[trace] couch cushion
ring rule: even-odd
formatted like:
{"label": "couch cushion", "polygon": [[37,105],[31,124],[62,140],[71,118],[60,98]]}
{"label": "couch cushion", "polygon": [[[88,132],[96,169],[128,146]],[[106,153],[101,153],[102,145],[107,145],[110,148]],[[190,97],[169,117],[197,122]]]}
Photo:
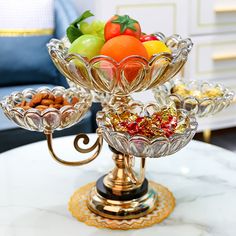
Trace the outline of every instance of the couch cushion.
{"label": "couch cushion", "polygon": [[54,29],[54,0],[20,0],[22,1],[11,0],[7,1],[0,1],[0,42],[1,48],[0,55],[0,86],[8,86],[30,84],[47,83],[61,85],[66,85],[65,80],[59,74],[52,62],[47,51],[46,44],[53,37]]}

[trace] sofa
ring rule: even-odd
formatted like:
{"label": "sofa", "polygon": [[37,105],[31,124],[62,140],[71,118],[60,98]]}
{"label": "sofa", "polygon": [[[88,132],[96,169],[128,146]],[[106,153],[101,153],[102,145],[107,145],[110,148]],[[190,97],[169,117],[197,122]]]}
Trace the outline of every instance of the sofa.
{"label": "sofa", "polygon": [[[53,13],[54,30],[52,35],[41,36],[39,37],[29,36],[17,37],[13,35],[0,37],[0,46],[2,44],[0,62],[0,101],[5,96],[10,94],[15,91],[21,91],[27,88],[32,88],[34,89],[43,86],[53,87],[56,86],[61,86],[68,87],[66,80],[57,70],[53,64],[47,52],[46,43],[51,37],[60,38],[64,36],[67,26],[79,15],[71,1],[55,0],[53,3],[54,8]],[[44,135],[41,133],[28,131],[18,127],[12,122],[6,118],[1,109],[0,110],[0,152],[2,152],[19,146],[45,139]],[[89,133],[94,132],[96,128],[95,115],[96,111],[99,109],[99,105],[93,105],[92,109],[88,112],[83,120],[75,126],[58,132],[56,131],[54,135],[56,137],[75,134],[82,132]],[[52,0],[42,0],[43,4],[48,2],[52,3]],[[12,50],[12,47],[17,45],[17,50]],[[41,65],[37,66],[37,60],[40,60]],[[22,45],[27,46],[27,50],[22,48]],[[12,61],[16,61],[13,66],[12,65]],[[42,43],[40,40],[46,40]],[[9,60],[8,55],[12,57]],[[33,48],[33,52],[29,50]],[[39,40],[41,43],[41,45],[39,45]]]}

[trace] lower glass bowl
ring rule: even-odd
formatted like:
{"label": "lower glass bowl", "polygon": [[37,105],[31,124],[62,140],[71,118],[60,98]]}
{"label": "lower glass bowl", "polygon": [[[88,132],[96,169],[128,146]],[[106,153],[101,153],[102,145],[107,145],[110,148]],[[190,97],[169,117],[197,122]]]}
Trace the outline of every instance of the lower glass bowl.
{"label": "lower glass bowl", "polygon": [[101,111],[97,113],[97,123],[102,133],[103,137],[107,143],[118,151],[124,154],[131,155],[138,157],[144,157],[156,158],[173,154],[183,148],[193,137],[197,129],[197,124],[196,120],[194,116],[188,114],[188,112],[182,109],[175,109],[178,114],[178,118],[180,123],[185,126],[182,132],[175,132],[172,136],[168,137],[164,135],[160,136],[160,135],[152,137],[151,138],[143,135],[131,135],[127,132],[116,131],[116,129],[110,125],[106,125],[112,123],[111,119],[111,115],[115,114],[119,116],[123,111],[128,111],[132,113],[131,115],[136,115],[141,116],[144,114],[150,116],[152,116],[155,112],[159,112],[164,107],[154,103],[149,103],[145,105],[141,103],[132,101],[128,104],[126,104],[110,107],[106,107]]}
{"label": "lower glass bowl", "polygon": [[[10,95],[5,97],[0,103],[0,107],[1,106],[6,116],[11,120],[21,127],[28,130],[42,132],[58,130],[70,127],[81,120],[90,107],[92,103],[92,97],[90,93],[81,89],[75,88],[71,88],[67,89],[58,86],[51,89],[47,87],[41,87],[36,90],[28,88],[21,92],[15,92]],[[40,110],[36,108],[25,109],[16,105],[19,104],[23,101],[30,101],[34,95],[39,93],[48,94],[52,94],[57,97],[61,96],[65,99],[69,101],[75,97],[78,101],[74,104],[63,105],[60,109],[52,108],[48,108],[44,110]]]}
{"label": "lower glass bowl", "polygon": [[206,117],[217,113],[228,107],[233,100],[234,96],[234,92],[226,88],[221,84],[205,82],[193,80],[194,81],[172,80],[154,89],[153,90],[155,98],[158,103],[162,103],[163,99],[166,100],[170,100],[174,102],[177,108],[181,108],[186,109],[189,113],[198,117]]}

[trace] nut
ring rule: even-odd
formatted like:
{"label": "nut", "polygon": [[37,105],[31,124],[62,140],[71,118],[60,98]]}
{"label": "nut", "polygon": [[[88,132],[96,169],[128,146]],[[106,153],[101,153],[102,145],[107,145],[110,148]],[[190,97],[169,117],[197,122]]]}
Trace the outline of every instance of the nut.
{"label": "nut", "polygon": [[78,101],[79,103],[79,99],[78,98],[74,96],[71,101],[72,105],[75,105]]}
{"label": "nut", "polygon": [[29,106],[34,107],[36,105],[40,104],[42,100],[43,96],[43,94],[42,93],[39,93],[35,94],[32,98],[32,99],[29,104]]}
{"label": "nut", "polygon": [[49,94],[47,93],[42,93],[42,99],[48,99],[49,98]]}
{"label": "nut", "polygon": [[55,99],[55,104],[63,104],[64,100],[65,99],[61,96],[56,96]]}
{"label": "nut", "polygon": [[48,108],[52,108],[59,109],[64,106],[69,105],[73,106],[74,105],[79,101],[78,97],[75,96],[71,98],[71,102],[70,102],[62,96],[54,96],[53,94],[49,93],[37,93],[32,96],[32,98],[30,102],[26,102],[26,100],[24,100],[20,103],[15,105],[17,106],[15,107],[21,107],[25,110],[27,110],[31,108],[35,108],[39,110],[40,111],[42,111]]}
{"label": "nut", "polygon": [[22,106],[22,107],[24,110],[28,110],[32,108],[29,106]]}
{"label": "nut", "polygon": [[26,106],[26,101],[24,100],[20,103],[15,105],[18,107],[22,107]]}
{"label": "nut", "polygon": [[35,107],[37,109],[41,111],[42,111],[48,108],[48,106],[43,105],[39,105]]}
{"label": "nut", "polygon": [[63,106],[60,104],[54,104],[53,107],[57,109],[59,109]]}
{"label": "nut", "polygon": [[49,99],[54,101],[55,100],[55,96],[53,94],[49,94],[48,100]]}
{"label": "nut", "polygon": [[70,105],[72,105],[65,99],[64,98],[63,105],[63,106]]}
{"label": "nut", "polygon": [[48,106],[55,103],[53,102],[55,101],[48,99],[42,99],[41,104],[42,105]]}

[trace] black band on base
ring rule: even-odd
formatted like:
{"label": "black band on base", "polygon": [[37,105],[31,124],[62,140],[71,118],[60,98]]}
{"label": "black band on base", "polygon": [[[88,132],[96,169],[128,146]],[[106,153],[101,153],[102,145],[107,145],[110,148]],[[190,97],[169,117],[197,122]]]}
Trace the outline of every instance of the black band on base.
{"label": "black band on base", "polygon": [[103,197],[107,199],[114,200],[122,201],[126,201],[139,198],[146,194],[148,190],[148,181],[149,180],[145,179],[142,185],[138,188],[131,191],[124,191],[120,194],[122,195],[115,195],[110,188],[107,188],[104,184],[103,180],[105,176],[106,175],[104,175],[97,180],[96,185],[97,192]]}

